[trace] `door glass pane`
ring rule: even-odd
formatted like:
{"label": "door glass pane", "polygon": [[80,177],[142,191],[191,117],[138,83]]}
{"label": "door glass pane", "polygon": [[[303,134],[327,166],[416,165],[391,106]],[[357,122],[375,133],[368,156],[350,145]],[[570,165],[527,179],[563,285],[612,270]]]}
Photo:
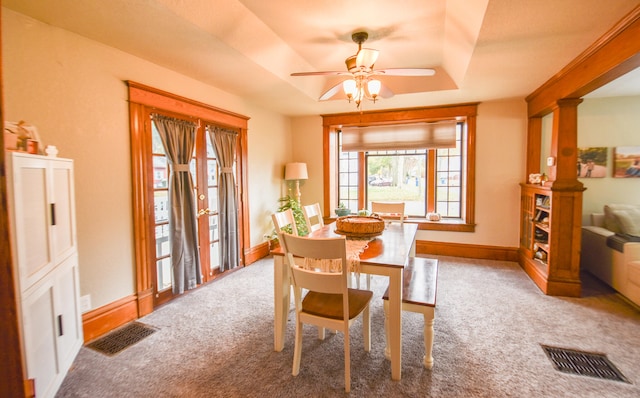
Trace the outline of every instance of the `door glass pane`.
{"label": "door glass pane", "polygon": [[165,258],[156,262],[157,266],[157,270],[158,290],[159,291],[170,288],[172,284],[171,269],[171,263],[170,258]]}
{"label": "door glass pane", "polygon": [[211,212],[208,218],[209,238],[208,246],[203,246],[209,249],[209,267],[211,271],[220,268],[220,219],[218,213],[219,210],[218,205],[219,188],[218,183],[218,164],[211,140],[211,136],[207,133],[206,139],[207,145],[207,151],[206,170],[202,170],[207,173],[206,177],[207,185],[207,203]]}
{"label": "door glass pane", "polygon": [[207,155],[206,153],[207,158],[215,158],[215,154],[211,140],[208,128],[207,127],[206,136],[206,149]]}
{"label": "door glass pane", "polygon": [[211,269],[218,268],[220,267],[220,265],[219,242],[215,242],[211,244],[210,245],[210,267]]}
{"label": "door glass pane", "polygon": [[207,160],[208,176],[208,186],[216,186],[217,184],[217,162],[214,158],[214,160],[209,159],[211,160]]}
{"label": "door glass pane", "polygon": [[169,209],[168,196],[168,190],[162,190],[160,191],[154,191],[154,206],[155,222],[157,223],[168,222]]}
{"label": "door glass pane", "polygon": [[154,187],[155,189],[164,188],[168,188],[168,173],[167,162],[166,157],[162,156],[153,156],[153,169]]}
{"label": "door glass pane", "polygon": [[169,235],[169,227],[167,223],[163,225],[157,226],[155,228],[156,252],[156,258],[166,257],[170,255]]}
{"label": "door glass pane", "polygon": [[152,129],[152,153],[155,154],[165,155],[165,152],[163,144],[158,131],[155,125],[155,123],[151,123]]}
{"label": "door glass pane", "polygon": [[218,215],[214,215],[209,217],[209,232],[210,242],[213,242],[219,240]]}
{"label": "door glass pane", "polygon": [[213,212],[217,212],[218,210],[218,188],[216,187],[212,187],[208,189],[208,203],[209,209]]}

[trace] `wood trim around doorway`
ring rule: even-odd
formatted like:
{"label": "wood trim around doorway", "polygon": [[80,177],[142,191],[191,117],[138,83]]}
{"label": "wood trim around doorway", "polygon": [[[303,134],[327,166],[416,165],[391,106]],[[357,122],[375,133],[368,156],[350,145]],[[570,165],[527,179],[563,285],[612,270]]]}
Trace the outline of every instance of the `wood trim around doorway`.
{"label": "wood trim around doorway", "polygon": [[248,205],[247,152],[248,117],[185,98],[131,81],[127,81],[129,92],[132,170],[134,233],[134,243],[136,267],[136,295],[138,316],[143,316],[152,312],[154,308],[153,294],[155,281],[150,267],[154,257],[149,241],[153,239],[153,232],[147,227],[153,214],[153,199],[147,191],[148,181],[148,173],[147,166],[149,162],[144,148],[150,145],[146,140],[145,132],[149,129],[149,113],[159,110],[190,118],[195,118],[239,131],[238,144],[241,155],[237,165],[239,193],[239,207],[243,221],[239,226],[240,252],[240,265],[246,264],[243,251],[250,246],[250,238]]}

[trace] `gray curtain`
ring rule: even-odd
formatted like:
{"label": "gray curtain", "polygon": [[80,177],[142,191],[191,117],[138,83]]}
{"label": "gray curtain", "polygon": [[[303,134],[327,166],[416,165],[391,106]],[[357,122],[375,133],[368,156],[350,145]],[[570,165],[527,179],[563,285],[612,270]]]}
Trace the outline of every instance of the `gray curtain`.
{"label": "gray curtain", "polygon": [[194,187],[189,169],[189,164],[194,150],[197,125],[193,122],[173,118],[161,115],[155,114],[152,117],[163,144],[170,169],[168,194],[170,247],[173,280],[172,285],[174,294],[181,294],[186,290],[191,289],[202,283],[198,245],[196,207]]}
{"label": "gray curtain", "polygon": [[235,268],[239,265],[238,224],[238,208],[233,167],[235,161],[235,157],[237,141],[237,132],[219,127],[212,126],[208,126],[211,141],[213,145],[218,165],[220,170],[219,183],[219,189],[220,243],[220,270],[223,271]]}

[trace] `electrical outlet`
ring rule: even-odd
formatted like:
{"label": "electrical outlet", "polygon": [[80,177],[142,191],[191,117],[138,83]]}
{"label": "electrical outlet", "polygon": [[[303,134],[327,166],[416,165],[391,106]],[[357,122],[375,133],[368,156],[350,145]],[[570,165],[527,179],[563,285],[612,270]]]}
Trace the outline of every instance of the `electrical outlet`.
{"label": "electrical outlet", "polygon": [[89,295],[85,295],[80,297],[80,309],[81,313],[88,312],[91,308],[91,296]]}

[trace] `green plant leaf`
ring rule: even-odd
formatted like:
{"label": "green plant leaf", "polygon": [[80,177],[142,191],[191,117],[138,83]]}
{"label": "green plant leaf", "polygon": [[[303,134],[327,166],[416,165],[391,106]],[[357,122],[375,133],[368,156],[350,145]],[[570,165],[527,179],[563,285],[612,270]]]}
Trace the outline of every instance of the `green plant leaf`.
{"label": "green plant leaf", "polygon": [[[278,200],[280,204],[278,211],[279,212],[291,209],[293,213],[296,226],[299,236],[304,236],[308,235],[308,231],[306,223],[302,209],[300,205],[295,198],[289,196],[285,196]],[[287,230],[284,228],[282,229],[291,234],[291,229]]]}

